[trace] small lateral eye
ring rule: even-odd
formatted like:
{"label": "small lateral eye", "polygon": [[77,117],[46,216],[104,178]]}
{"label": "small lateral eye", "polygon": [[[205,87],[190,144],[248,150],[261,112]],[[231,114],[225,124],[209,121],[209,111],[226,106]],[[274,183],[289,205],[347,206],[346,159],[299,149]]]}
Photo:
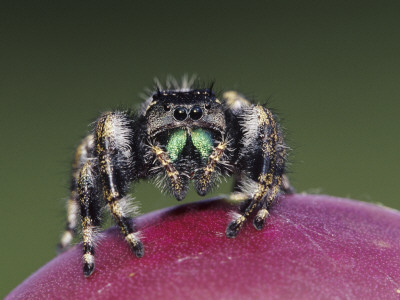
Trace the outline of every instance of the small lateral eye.
{"label": "small lateral eye", "polygon": [[206,109],[210,109],[211,108],[211,104],[210,103],[206,103],[205,106]]}
{"label": "small lateral eye", "polygon": [[164,106],[163,106],[165,111],[170,111],[171,109],[171,105],[169,104],[164,104]]}

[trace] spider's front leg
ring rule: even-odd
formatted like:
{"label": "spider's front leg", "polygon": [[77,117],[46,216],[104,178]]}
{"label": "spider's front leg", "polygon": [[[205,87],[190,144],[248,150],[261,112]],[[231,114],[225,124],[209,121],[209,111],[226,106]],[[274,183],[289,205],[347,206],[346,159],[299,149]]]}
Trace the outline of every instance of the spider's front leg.
{"label": "spider's front leg", "polygon": [[265,221],[269,214],[268,209],[278,195],[281,190],[286,191],[288,185],[284,172],[286,153],[286,147],[284,143],[282,134],[271,112],[267,109],[259,105],[252,105],[239,98],[236,103],[237,110],[234,112],[238,117],[243,135],[240,145],[239,157],[240,177],[248,177],[255,185],[251,184],[252,191],[246,191],[245,183],[243,182],[236,187],[239,191],[238,195],[249,195],[247,199],[240,207],[239,214],[228,226],[226,230],[227,237],[235,237],[251,213],[256,210],[258,210],[253,222],[255,228],[259,230],[263,228]]}
{"label": "spider's front leg", "polygon": [[99,165],[104,197],[115,220],[131,249],[137,257],[142,257],[144,253],[143,245],[139,239],[138,234],[130,221],[127,205],[129,200],[125,197],[127,193],[129,183],[136,178],[130,178],[131,176],[138,177],[131,170],[137,169],[133,157],[138,153],[133,153],[132,142],[134,135],[133,123],[129,117],[123,113],[118,112],[110,113],[103,114],[97,123],[96,132],[96,149]]}

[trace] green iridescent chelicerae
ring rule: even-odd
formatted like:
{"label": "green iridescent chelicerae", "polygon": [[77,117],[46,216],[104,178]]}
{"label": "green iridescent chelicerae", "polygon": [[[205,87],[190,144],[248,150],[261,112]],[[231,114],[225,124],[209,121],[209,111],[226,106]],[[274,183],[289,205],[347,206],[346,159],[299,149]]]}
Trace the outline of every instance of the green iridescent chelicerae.
{"label": "green iridescent chelicerae", "polygon": [[[190,137],[192,142],[194,146],[198,151],[203,159],[207,159],[209,156],[213,148],[213,140],[211,135],[209,131],[198,128],[193,130],[189,130]],[[187,130],[181,129],[177,129],[172,132],[167,143],[166,148],[170,158],[173,162],[177,160],[187,143]]]}
{"label": "green iridescent chelicerae", "polygon": [[166,146],[167,151],[171,160],[176,161],[184,148],[186,144],[187,138],[187,134],[186,130],[182,129],[178,129],[174,131],[173,131]]}
{"label": "green iridescent chelicerae", "polygon": [[211,153],[213,149],[213,141],[210,132],[199,128],[192,131],[191,132],[191,136],[193,144],[198,151],[200,152],[201,156],[203,159],[208,158]]}

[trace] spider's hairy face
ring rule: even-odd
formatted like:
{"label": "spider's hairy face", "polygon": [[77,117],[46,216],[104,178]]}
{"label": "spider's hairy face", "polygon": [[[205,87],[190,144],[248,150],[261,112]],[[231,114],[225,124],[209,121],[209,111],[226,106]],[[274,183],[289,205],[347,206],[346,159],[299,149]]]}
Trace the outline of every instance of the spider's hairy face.
{"label": "spider's hairy face", "polygon": [[181,91],[169,90],[159,91],[152,96],[152,100],[149,105],[146,111],[145,117],[147,121],[147,132],[150,138],[158,144],[164,145],[172,162],[176,162],[183,152],[187,153],[185,157],[193,157],[192,150],[200,156],[200,161],[196,160],[198,162],[207,160],[212,151],[215,146],[216,141],[221,140],[224,136],[226,125],[224,109],[223,105],[216,97],[213,92],[207,89],[194,89],[196,90]]}
{"label": "spider's hairy face", "polygon": [[220,101],[216,97],[213,92],[207,89],[196,89],[198,90],[181,91],[167,90],[158,92],[154,94],[145,114],[147,121],[147,129],[149,137],[156,137],[161,133],[178,128],[188,130],[193,130],[199,128],[211,131],[222,136],[226,128],[224,108]]}

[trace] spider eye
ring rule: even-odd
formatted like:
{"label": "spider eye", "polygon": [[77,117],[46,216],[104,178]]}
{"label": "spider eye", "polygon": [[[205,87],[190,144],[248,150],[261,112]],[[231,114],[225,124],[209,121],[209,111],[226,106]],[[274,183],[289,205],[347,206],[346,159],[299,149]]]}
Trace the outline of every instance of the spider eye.
{"label": "spider eye", "polygon": [[179,121],[182,121],[186,119],[187,117],[187,112],[185,108],[183,107],[177,107],[174,112],[174,118]]}
{"label": "spider eye", "polygon": [[194,106],[191,110],[189,116],[190,114],[190,118],[194,120],[198,120],[202,117],[202,113],[203,113],[201,108],[198,106]]}
{"label": "spider eye", "polygon": [[206,103],[205,106],[206,109],[210,109],[211,108],[211,104],[210,103]]}
{"label": "spider eye", "polygon": [[164,104],[164,106],[163,106],[165,111],[170,111],[171,109],[171,108],[170,104]]}

